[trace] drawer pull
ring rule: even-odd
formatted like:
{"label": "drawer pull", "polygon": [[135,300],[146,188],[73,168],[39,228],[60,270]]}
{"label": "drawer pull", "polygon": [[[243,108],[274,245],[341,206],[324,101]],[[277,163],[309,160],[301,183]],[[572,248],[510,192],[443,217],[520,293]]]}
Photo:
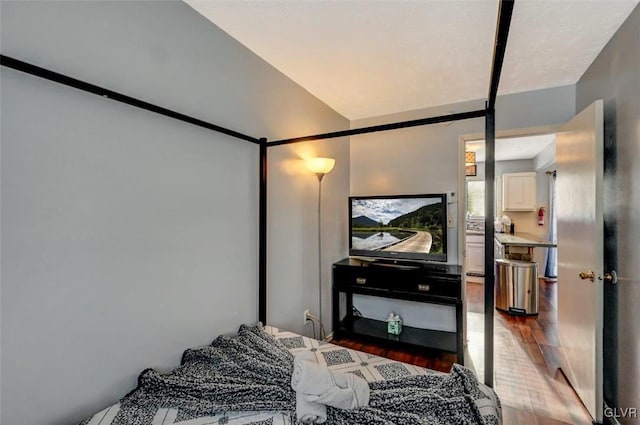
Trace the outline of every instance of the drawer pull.
{"label": "drawer pull", "polygon": [[426,284],[418,284],[418,290],[421,291],[427,292],[430,291],[430,285]]}
{"label": "drawer pull", "polygon": [[356,278],[356,283],[358,284],[362,284],[362,285],[366,284],[366,278]]}

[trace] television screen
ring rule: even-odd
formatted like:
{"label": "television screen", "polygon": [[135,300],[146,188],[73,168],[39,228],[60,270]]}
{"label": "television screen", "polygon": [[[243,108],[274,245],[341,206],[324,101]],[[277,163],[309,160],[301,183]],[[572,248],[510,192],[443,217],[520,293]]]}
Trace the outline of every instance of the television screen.
{"label": "television screen", "polygon": [[392,196],[350,197],[350,256],[357,256],[434,261],[447,261],[447,225],[446,194],[431,194],[427,195],[412,195]]}

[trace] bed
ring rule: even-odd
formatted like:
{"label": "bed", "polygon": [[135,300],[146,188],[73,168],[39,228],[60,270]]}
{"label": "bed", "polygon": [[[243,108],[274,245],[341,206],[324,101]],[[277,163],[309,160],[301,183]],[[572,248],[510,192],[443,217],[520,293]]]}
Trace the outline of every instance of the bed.
{"label": "bed", "polygon": [[172,371],[161,373],[151,369],[144,370],[139,376],[137,387],[118,402],[84,420],[80,425],[203,425],[207,424],[250,425],[292,425],[296,423],[295,408],[295,393],[290,386],[293,356],[302,351],[311,351],[319,363],[333,370],[354,374],[366,380],[371,388],[371,401],[368,407],[351,411],[329,408],[327,424],[476,424],[501,425],[500,402],[494,391],[478,382],[474,375],[462,366],[454,365],[450,373],[446,374],[338,346],[275,328],[258,324],[252,326],[242,325],[236,336],[218,336],[210,346],[189,349],[184,352],[180,366]]}

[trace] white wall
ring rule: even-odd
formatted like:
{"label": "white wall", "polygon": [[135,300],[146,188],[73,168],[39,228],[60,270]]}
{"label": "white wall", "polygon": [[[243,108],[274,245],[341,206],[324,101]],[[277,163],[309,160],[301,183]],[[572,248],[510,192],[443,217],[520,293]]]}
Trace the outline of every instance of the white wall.
{"label": "white wall", "polygon": [[[7,424],[72,424],[113,402],[135,386],[137,374],[146,367],[168,368],[177,365],[184,348],[208,343],[219,333],[234,332],[241,323],[257,321],[257,258],[258,150],[256,146],[2,67],[1,126],[2,279],[1,320],[1,422]],[[259,137],[276,138],[347,127],[347,121],[211,24],[182,2],[0,2],[2,53]],[[289,237],[300,242],[300,251],[286,251],[287,259],[279,259],[277,249],[270,258],[270,287],[278,288],[278,272],[288,279],[285,264],[304,264],[315,245],[301,229],[290,229]],[[295,177],[286,198],[270,185],[270,216],[285,221],[316,211],[312,205],[290,211],[289,198],[305,199],[312,182],[299,186]],[[336,174],[327,177],[327,184],[346,200],[348,151],[345,141],[331,146],[338,161]],[[289,299],[270,299],[269,311],[276,313]],[[327,252],[335,258],[339,241],[327,239]],[[340,220],[326,220],[326,232],[335,233]],[[276,154],[270,159],[270,176],[281,163]],[[299,283],[302,292],[316,286],[303,279]]]}
{"label": "white wall", "polygon": [[[446,124],[439,124],[351,137],[350,154],[351,161],[350,188],[352,195],[375,195],[456,192],[456,198],[460,199],[458,192],[459,179],[464,179],[459,168],[460,156],[459,136],[484,132],[484,119],[473,119]],[[544,126],[562,123],[573,117],[575,97],[575,86],[566,86],[556,88],[499,96],[496,102],[496,130],[501,130]],[[484,101],[480,100],[352,121],[352,128],[475,110],[484,108]],[[464,230],[464,202],[448,204],[449,215],[457,216],[457,226],[448,230],[448,263],[462,264],[464,260],[459,254],[459,229]],[[449,314],[443,312],[437,315],[431,314],[425,315],[419,327],[448,328],[454,325]],[[367,300],[363,296],[353,298],[356,308],[377,304],[379,310],[388,313],[393,307],[383,299]],[[402,315],[411,314],[410,310],[399,306],[393,306]],[[497,168],[496,175],[506,171]]]}
{"label": "white wall", "polygon": [[10,71],[2,73],[2,422],[11,424],[70,423],[114,400],[135,386],[135,377],[144,367],[166,367],[177,364],[183,348],[210,342],[218,332],[232,332],[240,323],[256,321],[256,173],[257,154],[253,146],[213,135],[207,131],[178,123]]}
{"label": "white wall", "polygon": [[[311,335],[311,327],[303,327],[303,313],[306,308],[318,315],[318,230],[317,226],[318,180],[306,167],[303,159],[319,156],[336,157],[336,167],[322,179],[322,300],[323,322],[328,334],[331,329],[331,264],[347,256],[348,246],[348,216],[347,205],[349,181],[349,150],[348,139],[333,139],[324,141],[303,143],[269,148],[269,232],[268,243],[269,261],[268,322],[275,326]],[[335,123],[334,128],[343,128],[346,121]]]}
{"label": "white wall", "polygon": [[[351,137],[351,166],[350,183],[351,195],[385,195],[457,192],[458,181],[457,140],[458,134],[469,133],[477,130],[483,123],[482,118],[454,123],[448,126],[442,124],[360,135]],[[413,119],[444,114],[451,110],[447,106],[368,119],[352,121],[352,128]],[[457,229],[448,229],[447,245],[449,263],[457,263]],[[464,111],[483,108],[479,102],[468,102],[455,111]],[[449,214],[457,214],[456,204],[448,204]]]}
{"label": "white wall", "polygon": [[[458,136],[484,132],[484,119],[473,119],[453,123],[448,125],[440,124],[351,137],[351,165],[350,188],[352,195],[396,194],[409,193],[429,193],[457,191],[459,174],[458,165]],[[573,116],[575,97],[575,86],[566,86],[556,88],[499,96],[496,103],[496,129],[501,130],[545,126],[563,123]],[[352,128],[385,123],[480,109],[484,108],[484,101],[474,101],[353,121]],[[458,257],[458,229],[448,229],[448,254],[450,263],[463,263]],[[458,223],[458,228],[464,229],[464,223]]]}
{"label": "white wall", "polygon": [[534,159],[535,168],[536,170],[549,169],[555,166],[556,160],[556,149],[555,134],[553,142],[546,146]]}

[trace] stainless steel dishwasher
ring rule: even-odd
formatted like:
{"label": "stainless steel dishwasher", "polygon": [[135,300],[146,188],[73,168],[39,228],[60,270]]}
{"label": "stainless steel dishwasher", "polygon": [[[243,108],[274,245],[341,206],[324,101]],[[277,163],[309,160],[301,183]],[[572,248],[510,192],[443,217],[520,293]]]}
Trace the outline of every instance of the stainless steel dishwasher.
{"label": "stainless steel dishwasher", "polygon": [[538,268],[537,263],[533,262],[511,260],[505,259],[497,259],[495,262],[495,304],[496,308],[513,314],[532,315],[538,314],[539,305],[538,282]]}

